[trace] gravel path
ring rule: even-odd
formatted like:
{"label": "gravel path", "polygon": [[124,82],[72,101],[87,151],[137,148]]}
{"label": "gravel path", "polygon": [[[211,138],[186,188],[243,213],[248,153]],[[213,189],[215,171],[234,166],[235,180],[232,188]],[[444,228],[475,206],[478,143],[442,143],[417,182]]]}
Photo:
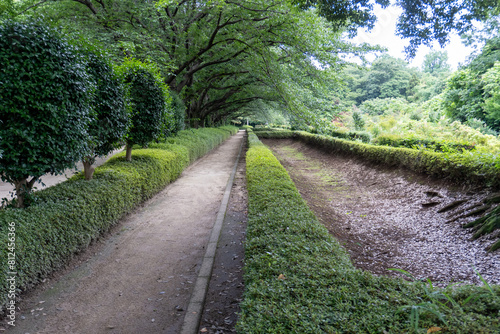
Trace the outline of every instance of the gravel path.
{"label": "gravel path", "polygon": [[47,282],[26,296],[17,315],[19,320],[14,328],[7,329],[8,334],[27,333],[179,333],[207,245],[230,174],[235,162],[244,133],[240,131],[211,153],[200,159],[184,171],[180,178],[123,220],[109,235],[72,263],[72,267]]}

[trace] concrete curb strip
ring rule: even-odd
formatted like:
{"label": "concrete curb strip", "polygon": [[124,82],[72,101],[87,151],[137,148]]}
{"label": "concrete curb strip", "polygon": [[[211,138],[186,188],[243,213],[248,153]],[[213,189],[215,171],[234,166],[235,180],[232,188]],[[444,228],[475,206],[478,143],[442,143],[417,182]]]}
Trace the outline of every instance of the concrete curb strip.
{"label": "concrete curb strip", "polygon": [[212,272],[217,245],[221,231],[231,192],[239,160],[241,155],[244,137],[241,142],[237,158],[226,187],[224,194],[209,241],[206,251],[193,291],[185,316],[180,334],[194,334],[198,332],[202,311]]}

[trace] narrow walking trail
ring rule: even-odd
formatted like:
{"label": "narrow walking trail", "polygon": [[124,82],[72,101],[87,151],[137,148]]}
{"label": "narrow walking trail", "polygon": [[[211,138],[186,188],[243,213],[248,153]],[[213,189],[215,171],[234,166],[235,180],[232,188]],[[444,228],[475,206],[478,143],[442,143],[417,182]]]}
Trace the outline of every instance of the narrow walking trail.
{"label": "narrow walking trail", "polygon": [[171,184],[133,213],[124,218],[111,235],[92,247],[91,254],[80,255],[71,268],[57,278],[51,279],[31,293],[21,304],[16,326],[6,330],[8,334],[24,333],[179,333],[217,214],[245,132],[241,131],[216,149],[187,168],[178,180]]}

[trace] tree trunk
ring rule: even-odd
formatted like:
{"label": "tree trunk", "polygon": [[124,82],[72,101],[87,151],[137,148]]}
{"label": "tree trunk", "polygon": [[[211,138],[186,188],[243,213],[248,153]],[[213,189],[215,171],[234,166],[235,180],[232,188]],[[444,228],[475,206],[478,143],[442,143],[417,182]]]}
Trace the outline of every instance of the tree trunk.
{"label": "tree trunk", "polygon": [[132,145],[128,143],[126,145],[126,161],[131,161],[132,159]]}
{"label": "tree trunk", "polygon": [[84,172],[85,180],[92,180],[95,169],[92,165],[92,159],[89,157],[85,157],[83,160]]}
{"label": "tree trunk", "polygon": [[15,207],[18,208],[23,208],[25,207],[24,203],[25,195],[28,190],[27,178],[22,179],[14,181],[16,193],[16,200]]}

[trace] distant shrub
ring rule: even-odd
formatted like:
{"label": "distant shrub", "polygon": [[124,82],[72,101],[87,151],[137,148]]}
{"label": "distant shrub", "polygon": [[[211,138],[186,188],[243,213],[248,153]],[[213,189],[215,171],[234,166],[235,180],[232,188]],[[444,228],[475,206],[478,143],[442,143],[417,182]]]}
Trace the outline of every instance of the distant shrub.
{"label": "distant shrub", "polygon": [[343,131],[335,129],[330,129],[326,131],[327,135],[338,138],[350,140],[360,140],[363,142],[367,143],[371,141],[371,136],[368,132],[362,131]]}
{"label": "distant shrub", "polygon": [[415,110],[410,113],[409,117],[411,120],[420,121],[423,117],[420,110]]}
{"label": "distant shrub", "polygon": [[367,100],[362,103],[358,108],[363,112],[373,116],[377,115],[381,115],[395,113],[405,113],[412,109],[412,104],[408,103],[405,99],[401,98],[374,98],[376,99]]}
{"label": "distant shrub", "polygon": [[185,121],[186,107],[183,101],[177,93],[171,91],[170,94],[171,98],[170,106],[172,113],[171,121],[165,132],[165,137],[173,135],[182,130],[184,130],[185,126]]}
{"label": "distant shrub", "polygon": [[353,110],[352,116],[354,124],[354,126],[356,131],[360,131],[364,130],[365,124],[365,120],[364,120],[362,115],[359,111],[355,110],[354,112]]}

